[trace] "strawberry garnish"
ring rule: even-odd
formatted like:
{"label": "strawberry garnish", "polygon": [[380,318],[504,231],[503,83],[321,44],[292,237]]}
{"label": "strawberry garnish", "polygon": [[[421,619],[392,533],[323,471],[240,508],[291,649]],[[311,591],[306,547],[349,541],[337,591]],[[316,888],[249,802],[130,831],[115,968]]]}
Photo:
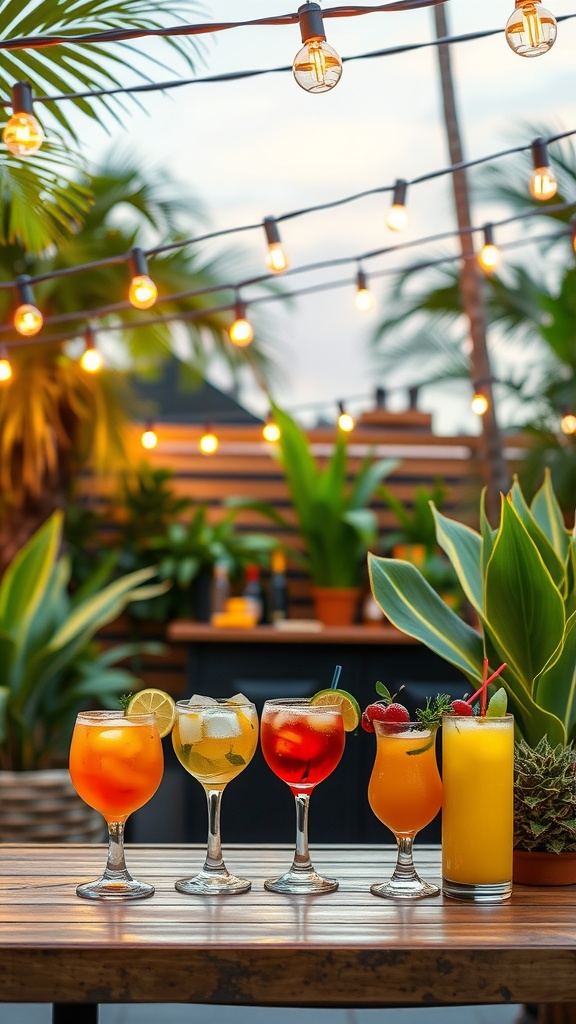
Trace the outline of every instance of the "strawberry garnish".
{"label": "strawberry garnish", "polygon": [[458,715],[465,716],[472,716],[474,713],[472,707],[465,701],[460,699],[456,699],[451,702],[451,708],[454,713]]}
{"label": "strawberry garnish", "polygon": [[373,720],[384,720],[384,714],[387,709],[383,702],[375,702],[368,706],[362,714],[361,723],[363,729],[368,732],[374,732]]}
{"label": "strawberry garnish", "polygon": [[408,710],[401,704],[394,702],[384,708],[384,713],[380,716],[381,720],[388,722],[394,722],[401,723],[410,721],[410,716]]}

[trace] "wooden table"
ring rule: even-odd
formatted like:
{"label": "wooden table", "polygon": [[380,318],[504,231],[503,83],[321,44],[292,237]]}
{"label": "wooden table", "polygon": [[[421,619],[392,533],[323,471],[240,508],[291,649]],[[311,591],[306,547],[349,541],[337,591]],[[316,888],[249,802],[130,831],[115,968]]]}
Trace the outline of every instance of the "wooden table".
{"label": "wooden table", "polygon": [[[318,868],[341,879],[338,893],[314,897],[287,897],[265,892],[262,879],[288,867],[292,854],[287,846],[232,846],[224,849],[228,868],[253,879],[252,892],[238,897],[186,897],[173,890],[174,879],[194,872],[201,864],[203,849],[189,846],[130,846],[126,855],[131,873],[157,885],[153,899],[115,904],[85,901],[75,896],[75,884],[100,873],[106,856],[103,846],[4,846],[0,846],[0,1002],[53,1002],[55,1021],[96,1021],[99,1003],[210,1003],[236,1005],[330,1007],[379,1007],[509,1003],[547,1003],[546,1020],[570,1020],[576,1003],[576,886],[559,888],[515,887],[512,901],[497,906],[470,906],[440,897],[403,905],[371,896],[368,885],[389,875],[395,854],[389,846],[314,846],[312,856]],[[423,877],[439,880],[439,850],[416,845],[416,863]]]}

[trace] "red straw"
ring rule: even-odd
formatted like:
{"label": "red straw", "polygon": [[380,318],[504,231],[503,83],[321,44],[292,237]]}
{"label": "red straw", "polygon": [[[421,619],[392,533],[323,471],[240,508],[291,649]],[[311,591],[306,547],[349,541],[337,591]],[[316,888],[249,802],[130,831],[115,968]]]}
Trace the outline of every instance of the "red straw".
{"label": "red straw", "polygon": [[[483,694],[484,698],[483,703],[481,697],[481,715],[485,715],[486,711],[486,698],[487,688],[501,673],[507,666],[507,663],[503,663],[494,673],[484,680],[481,687],[470,697],[464,702],[470,705],[477,699],[479,695]],[[484,677],[487,670],[487,661],[485,658],[484,663]],[[482,702],[484,705],[484,710],[482,710]]]}
{"label": "red straw", "polygon": [[487,698],[487,685],[486,681],[488,676],[488,659],[483,659],[483,686],[480,697],[480,716],[483,717],[486,715]]}

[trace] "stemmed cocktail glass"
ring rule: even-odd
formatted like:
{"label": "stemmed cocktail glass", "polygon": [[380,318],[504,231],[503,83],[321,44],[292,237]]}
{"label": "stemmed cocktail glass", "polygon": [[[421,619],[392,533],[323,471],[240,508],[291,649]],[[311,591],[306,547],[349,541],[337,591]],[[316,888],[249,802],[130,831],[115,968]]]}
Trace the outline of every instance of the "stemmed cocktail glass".
{"label": "stemmed cocktail glass", "polygon": [[176,705],[176,718],[172,733],[173,746],[178,759],[187,771],[202,784],[206,793],[208,808],[208,834],[207,851],[204,866],[195,876],[178,880],[174,885],[182,893],[203,895],[244,893],[250,889],[251,882],[228,873],[223,860],[220,833],[220,809],[222,794],[226,785],[244,770],[254,755],[258,738],[258,720],[255,705],[240,695],[225,701],[196,696],[190,701],[179,701]]}
{"label": "stemmed cocktail glass", "polygon": [[163,751],[156,717],[152,714],[126,716],[120,711],[81,711],[77,717],[71,742],[69,768],[72,782],[80,797],[90,806],[102,813],[108,825],[109,843],[107,863],[103,875],[95,880],[78,886],[76,891],[79,896],[92,899],[128,899],[148,897],[154,893],[154,885],[134,880],[126,868],[124,845],[125,822],[130,814],[148,802],[159,786],[163,773]]}
{"label": "stemmed cocktail glass", "polygon": [[308,813],[310,796],[316,785],[330,775],[342,757],[345,744],[345,735],[341,709],[339,705],[312,704],[308,699],[280,698],[265,701],[261,722],[261,744],[264,757],[272,771],[289,786],[295,798],[296,810],[296,844],[293,862],[289,871],[275,879],[269,879],[264,882],[266,888],[274,892],[307,894],[331,892],[338,888],[337,880],[323,878],[315,870],[310,859],[308,844]]}
{"label": "stemmed cocktail glass", "polygon": [[437,895],[440,891],[438,887],[420,879],[413,864],[413,842],[416,834],[436,816],[442,804],[442,786],[436,759],[435,745],[437,726],[416,722],[388,722],[373,720],[377,744],[376,757],[369,783],[368,796],[370,805],[377,818],[390,828],[395,836],[398,848],[397,865],[389,881],[371,886],[371,892],[375,895],[400,899],[412,899]]}

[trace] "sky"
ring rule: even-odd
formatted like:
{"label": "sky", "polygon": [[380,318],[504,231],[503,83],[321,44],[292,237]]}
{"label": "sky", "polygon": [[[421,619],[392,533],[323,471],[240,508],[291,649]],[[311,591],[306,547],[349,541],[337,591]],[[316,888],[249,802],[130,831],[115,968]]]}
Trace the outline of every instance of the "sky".
{"label": "sky", "polygon": [[[410,179],[449,166],[435,46],[411,53],[345,63],[341,81],[328,93],[313,96],[300,89],[290,73],[269,74],[240,81],[199,84],[147,95],[145,112],[132,107],[121,130],[108,123],[109,134],[90,126],[84,152],[93,160],[111,147],[136,151],[149,168],[167,168],[204,205],[208,230],[229,229],[393,184],[398,177]],[[370,283],[378,304],[372,313],[360,314],[354,306],[356,264],[284,278],[284,286],[303,288],[322,282],[349,281],[348,285],[295,299],[289,306],[275,301],[259,309],[260,331],[282,372],[273,397],[302,418],[333,414],[339,401],[355,412],[371,406],[377,385],[387,389],[391,409],[406,407],[406,387],[425,379],[425,365],[383,378],[372,356],[368,340],[379,318],[391,311],[386,276]],[[533,141],[530,126],[544,126],[551,134],[576,128],[574,98],[576,19],[559,24],[557,41],[549,53],[531,60],[513,54],[502,32],[487,39],[463,43],[451,48],[465,156],[469,160]],[[410,226],[401,236],[385,227],[390,195],[378,195],[285,221],[279,228],[292,268],[329,259],[346,257],[455,228],[449,175],[413,187],[409,193]],[[301,44],[298,24],[266,27],[244,27],[202,36],[202,61],[197,70],[199,76],[290,65]],[[324,19],[328,42],[343,58],[435,37],[433,8],[419,10]],[[504,27],[514,0],[448,0],[445,6],[451,35]],[[206,0],[193,22],[240,21],[290,13],[298,8],[282,0]],[[420,408],[432,413],[435,432],[478,431],[478,421],[469,411],[469,393],[436,395],[427,388],[420,396]],[[265,233],[260,229],[219,240],[201,250],[208,257],[235,248],[235,281],[264,271]],[[455,242],[440,248],[428,245],[378,258],[363,265],[368,274],[406,265],[407,260],[454,251]],[[247,381],[242,398],[256,412],[265,412],[264,396]],[[474,224],[490,220],[490,205],[473,197]],[[565,2],[557,1],[556,15],[574,13]],[[212,382],[227,387],[226,374],[213,372]],[[500,339],[489,339],[497,361]]]}

